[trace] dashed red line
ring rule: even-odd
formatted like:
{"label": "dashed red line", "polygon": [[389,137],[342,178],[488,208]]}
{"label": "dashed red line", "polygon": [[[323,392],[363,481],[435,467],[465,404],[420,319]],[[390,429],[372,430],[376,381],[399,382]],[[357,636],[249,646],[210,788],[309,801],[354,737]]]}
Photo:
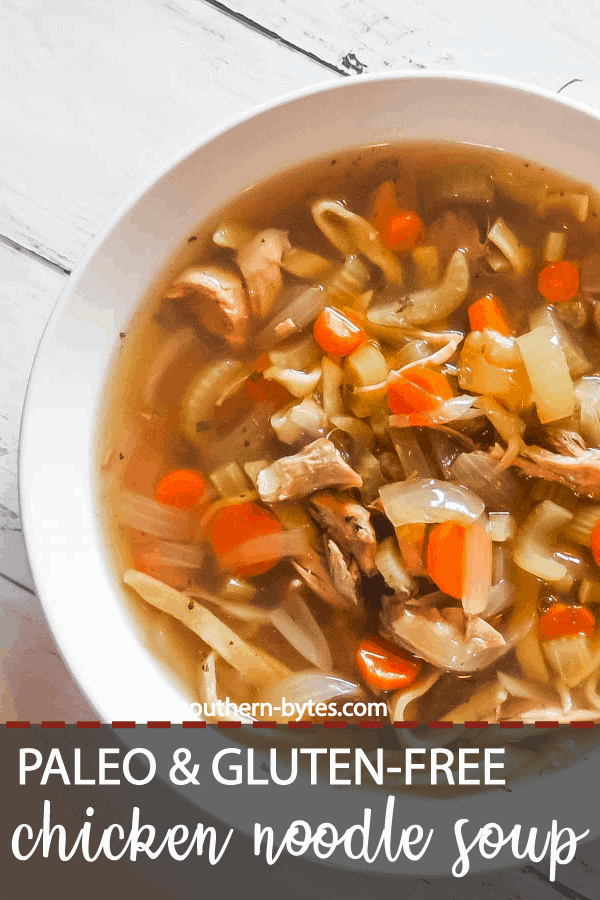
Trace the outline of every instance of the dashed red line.
{"label": "dashed red line", "polygon": [[127,729],[136,728],[136,722],[129,720],[118,720],[111,723],[113,729]]}
{"label": "dashed red line", "polygon": [[297,729],[299,730],[312,728],[312,721],[288,721],[287,726],[290,729]]}
{"label": "dashed red line", "polygon": [[65,721],[41,721],[41,728],[54,729],[65,729]]}
{"label": "dashed red line", "polygon": [[359,721],[359,729],[380,729],[384,726],[382,721]]}
{"label": "dashed red line", "polygon": [[464,721],[464,727],[468,729],[487,729],[490,724],[486,721]]}
{"label": "dashed red line", "polygon": [[513,729],[521,729],[525,726],[523,721],[506,721],[498,723],[500,728]]}
{"label": "dashed red line", "polygon": [[147,721],[147,729],[167,729],[171,728],[171,721]]}
{"label": "dashed red line", "polygon": [[[281,722],[252,721],[252,727],[258,729],[275,729],[281,726],[299,730],[311,729],[313,725],[322,725],[324,729],[339,730],[347,729],[349,725],[348,721],[328,720],[316,723],[310,720]],[[597,725],[594,720],[563,722],[542,720],[532,723],[536,729],[558,729],[562,724],[573,729],[592,729]],[[114,729],[133,729],[144,723],[148,729],[169,729],[174,725],[170,721],[160,720],[137,723],[132,720],[115,720],[109,724]],[[391,722],[395,729],[417,729],[421,724],[426,725],[431,729],[450,729],[461,723],[455,723],[443,720],[424,723],[412,720]],[[496,726],[502,729],[523,729],[526,724],[522,721],[503,721],[496,723],[490,723],[486,721],[467,721],[461,724],[468,729],[485,729]],[[83,720],[73,724],[79,729],[100,729],[102,725],[101,721]],[[32,727],[29,721],[10,720],[4,723],[7,729],[28,729]],[[385,723],[381,720],[358,722],[358,729],[382,729]],[[64,729],[66,725],[65,721],[45,720],[40,723],[40,728],[51,729]],[[194,729],[208,727],[204,720],[192,720],[180,722],[182,728]],[[218,721],[216,726],[221,729],[234,728],[241,728],[244,723],[240,721]]]}
{"label": "dashed red line", "polygon": [[30,728],[30,721],[8,721],[5,723],[7,728],[18,729],[26,729]]}
{"label": "dashed red line", "polygon": [[232,729],[241,728],[243,722],[239,721],[219,721],[216,726],[220,729]]}
{"label": "dashed red line", "polygon": [[537,729],[554,729],[559,727],[559,721],[535,721],[533,726]]}
{"label": "dashed red line", "polygon": [[405,720],[398,720],[393,722],[394,728],[402,729],[403,728],[414,729],[418,728],[419,723],[417,721]]}
{"label": "dashed red line", "polygon": [[575,729],[593,729],[595,723],[592,721],[572,721],[568,724],[570,724],[570,728]]}
{"label": "dashed red line", "polygon": [[449,729],[454,727],[454,723],[447,721],[430,721],[428,724],[430,729]]}
{"label": "dashed red line", "polygon": [[347,729],[348,724],[347,721],[324,721],[322,726],[326,729],[337,730],[342,730]]}

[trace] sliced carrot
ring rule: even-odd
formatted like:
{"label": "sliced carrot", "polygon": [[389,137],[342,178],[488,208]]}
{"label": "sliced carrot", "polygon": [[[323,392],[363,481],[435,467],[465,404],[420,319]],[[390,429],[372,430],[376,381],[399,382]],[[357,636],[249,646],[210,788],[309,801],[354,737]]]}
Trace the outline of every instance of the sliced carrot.
{"label": "sliced carrot", "polygon": [[207,485],[201,474],[191,469],[179,469],[170,472],[161,479],[157,485],[155,495],[157,501],[181,509],[191,509],[197,507],[207,492]]}
{"label": "sliced carrot", "polygon": [[366,333],[359,323],[351,318],[351,313],[347,312],[343,313],[338,309],[331,307],[326,307],[320,314],[314,324],[314,336],[316,341],[326,353],[336,357],[343,357],[352,353],[366,341]]}
{"label": "sliced carrot", "polygon": [[395,645],[388,641],[378,638],[372,639],[368,638],[361,641],[357,653],[357,664],[367,684],[379,690],[389,691],[407,688],[416,680],[421,667],[418,661],[410,659],[401,653]]}
{"label": "sliced carrot", "polygon": [[[217,556],[224,556],[232,551],[250,539],[270,534],[279,533],[284,529],[281,524],[270,511],[253,502],[238,504],[233,504],[220,508],[213,517],[208,528],[208,537]],[[269,560],[258,563],[235,567],[234,575],[248,577],[262,574],[268,571],[276,564],[277,560]]]}
{"label": "sliced carrot", "polygon": [[448,380],[443,374],[423,366],[419,366],[402,373],[399,373],[388,382],[387,389],[389,405],[391,410],[394,414],[403,414],[420,413],[433,410],[443,402],[453,397],[454,393]]}
{"label": "sliced carrot", "polygon": [[391,180],[381,183],[373,195],[371,209],[369,219],[379,232],[384,241],[387,223],[392,217],[400,212],[397,197],[396,185],[394,181]]}
{"label": "sliced carrot", "polygon": [[487,328],[491,329],[507,337],[513,336],[513,330],[509,323],[507,315],[500,300],[494,294],[490,293],[476,300],[469,308],[468,313],[471,330],[480,332]]}
{"label": "sliced carrot", "polygon": [[464,574],[465,536],[466,530],[464,526],[451,522],[446,522],[433,527],[429,536],[427,554],[428,574],[438,587],[442,591],[457,599],[461,599],[463,591]]}
{"label": "sliced carrot", "polygon": [[567,636],[580,635],[591,637],[595,629],[595,617],[588,607],[580,606],[574,606],[561,603],[554,603],[548,610],[539,617],[538,630],[540,640],[544,641],[562,638]]}
{"label": "sliced carrot", "polygon": [[600,518],[599,518],[593,530],[591,538],[591,548],[595,563],[600,566]]}
{"label": "sliced carrot", "polygon": [[401,210],[388,220],[383,238],[389,248],[399,252],[407,252],[412,250],[421,242],[424,232],[424,226],[420,216],[413,210]]}
{"label": "sliced carrot", "polygon": [[256,372],[247,379],[246,384],[247,394],[251,401],[256,404],[262,403],[269,404],[275,411],[290,403],[294,399],[290,392],[282,385],[278,382],[272,379],[266,379],[260,372]]}
{"label": "sliced carrot", "polygon": [[573,263],[564,260],[547,264],[540,272],[538,278],[538,288],[543,297],[550,302],[564,302],[574,298],[577,294],[579,289],[579,274],[578,267]]}

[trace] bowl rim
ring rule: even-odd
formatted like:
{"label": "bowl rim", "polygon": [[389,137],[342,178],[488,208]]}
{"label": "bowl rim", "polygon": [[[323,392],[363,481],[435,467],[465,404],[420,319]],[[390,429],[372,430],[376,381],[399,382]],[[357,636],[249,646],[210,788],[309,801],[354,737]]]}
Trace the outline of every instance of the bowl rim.
{"label": "bowl rim", "polygon": [[[51,333],[69,300],[75,293],[84,274],[108,237],[112,235],[134,207],[151,191],[158,182],[204,147],[265,113],[306,98],[326,93],[344,93],[357,83],[384,84],[396,82],[455,82],[461,84],[475,84],[492,89],[496,87],[516,91],[531,98],[540,98],[580,112],[600,123],[600,113],[586,103],[514,79],[461,72],[396,70],[391,72],[355,76],[340,80],[329,78],[317,84],[285,93],[248,109],[217,125],[190,142],[144,180],[142,184],[125,198],[108,222],[100,231],[74,268],[62,289],[48,319],[35,355],[28,382],[20,427],[19,444],[18,488],[25,547],[36,591],[51,632],[69,672],[92,708],[103,714],[102,689],[91,688],[89,680],[73,665],[51,597],[46,594],[44,554],[40,552],[34,512],[30,496],[30,475],[34,474],[40,451],[34,447],[29,435],[34,432],[36,411],[32,398],[36,383],[45,376],[41,360],[43,348],[51,341]],[[483,871],[495,867],[484,865],[483,859],[472,871]],[[600,834],[599,824],[588,839],[592,840]],[[415,875],[421,873],[413,868],[405,873]],[[428,865],[422,872],[432,872]],[[465,796],[460,802],[468,803]]]}

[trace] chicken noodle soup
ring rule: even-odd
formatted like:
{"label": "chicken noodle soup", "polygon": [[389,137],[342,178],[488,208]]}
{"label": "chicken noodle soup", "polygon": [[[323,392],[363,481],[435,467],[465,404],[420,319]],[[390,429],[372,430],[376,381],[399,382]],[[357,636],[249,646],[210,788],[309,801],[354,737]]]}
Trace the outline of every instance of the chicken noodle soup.
{"label": "chicken noodle soup", "polygon": [[490,150],[439,144],[377,146],[314,161],[255,186],[198,228],[140,310],[123,341],[110,388],[103,437],[102,491],[109,531],[150,647],[180,677],[192,701],[267,704],[322,702],[334,716],[347,703],[385,702],[391,720],[514,721],[599,719],[600,525],[600,227],[597,197],[590,188],[533,163]]}

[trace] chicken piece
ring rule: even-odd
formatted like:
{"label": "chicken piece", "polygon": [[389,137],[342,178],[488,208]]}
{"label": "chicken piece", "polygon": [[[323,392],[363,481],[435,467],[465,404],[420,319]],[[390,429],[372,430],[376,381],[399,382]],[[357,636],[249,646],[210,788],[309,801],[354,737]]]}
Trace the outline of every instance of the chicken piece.
{"label": "chicken piece", "polygon": [[552,452],[537,446],[533,445],[521,449],[521,455],[516,458],[512,464],[517,467],[526,475],[560,483],[568,487],[575,492],[593,499],[600,500],[600,450],[590,449],[577,451],[577,455],[569,456]]}
{"label": "chicken piece", "polygon": [[548,450],[572,457],[576,457],[587,450],[587,446],[579,432],[573,429],[569,429],[556,425],[551,424],[537,430],[534,438]]}
{"label": "chicken piece", "polygon": [[435,245],[438,250],[441,265],[445,267],[453,254],[458,249],[464,249],[467,253],[471,264],[485,255],[486,247],[481,241],[479,227],[471,214],[463,209],[457,211],[446,211],[436,218],[428,230],[427,242]]}
{"label": "chicken piece", "polygon": [[348,562],[339,546],[331,539],[327,539],[325,544],[327,561],[333,584],[336,590],[346,601],[349,608],[358,608],[361,603],[358,587],[360,575],[356,561]]}
{"label": "chicken piece", "polygon": [[282,288],[283,280],[280,266],[283,253],[291,248],[287,233],[277,229],[266,229],[241,246],[237,253],[237,263],[246,283],[251,310],[258,318],[264,318],[270,311],[278,294]]}
{"label": "chicken piece", "polygon": [[260,498],[267,503],[281,502],[306,496],[322,489],[336,486],[341,487],[362,487],[362,479],[344,460],[332,442],[325,438],[319,438],[295,454],[282,457],[261,471],[257,478],[257,488]]}
{"label": "chicken piece", "polygon": [[248,302],[245,290],[241,280],[235,273],[216,265],[193,266],[185,270],[167,289],[164,296],[165,300],[187,300],[190,308],[201,325],[212,334],[222,337],[234,348],[239,349],[245,345],[248,331]]}
{"label": "chicken piece", "polygon": [[[310,589],[319,597],[334,608],[346,611],[357,611],[363,608],[362,599],[357,589],[357,583],[353,579],[352,573],[343,571],[341,564],[346,565],[342,554],[341,563],[338,556],[331,564],[332,556],[336,556],[333,550],[329,561],[336,574],[333,578],[319,554],[314,552],[302,558],[300,562],[291,559],[292,565]],[[337,578],[338,584],[334,583],[334,577]]]}
{"label": "chicken piece", "polygon": [[[466,617],[460,608],[448,608],[441,611],[437,608],[423,609],[409,607],[396,600],[384,601],[381,617],[383,634],[433,665],[446,671],[468,674],[485,668],[506,653],[522,635],[514,633],[508,640],[491,625],[478,616]],[[533,624],[526,623],[527,630]]]}
{"label": "chicken piece", "polygon": [[370,514],[363,506],[349,498],[338,496],[330,492],[323,492],[312,496],[309,502],[310,510],[317,520],[346,554],[353,556],[362,570],[370,577],[378,572],[375,561],[376,537],[370,521]]}

